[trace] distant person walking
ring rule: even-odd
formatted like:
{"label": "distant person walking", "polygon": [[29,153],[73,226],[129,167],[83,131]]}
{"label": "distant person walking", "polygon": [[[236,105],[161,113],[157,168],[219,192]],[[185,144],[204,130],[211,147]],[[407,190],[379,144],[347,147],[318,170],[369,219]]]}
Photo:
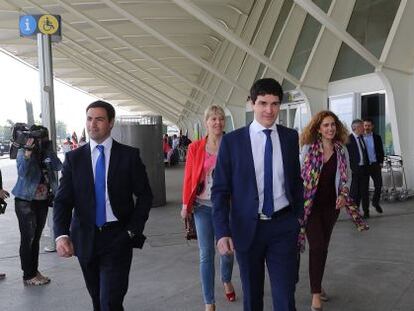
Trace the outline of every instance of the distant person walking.
{"label": "distant person walking", "polygon": [[378,213],[383,213],[383,210],[379,203],[381,194],[382,186],[382,168],[384,160],[384,152],[382,140],[380,135],[378,135],[373,132],[374,126],[372,119],[364,119],[363,123],[365,132],[364,137],[364,141],[367,148],[369,164],[368,167],[368,175],[372,178],[374,185],[374,193],[372,199],[372,205]]}
{"label": "distant person walking", "polygon": [[351,124],[353,133],[349,135],[349,139],[347,145],[352,173],[352,180],[350,194],[356,205],[359,207],[361,203],[364,214],[364,218],[370,218],[369,207],[369,173],[368,169],[369,163],[369,158],[365,142],[363,138],[364,130],[363,121],[359,119],[355,119]]}

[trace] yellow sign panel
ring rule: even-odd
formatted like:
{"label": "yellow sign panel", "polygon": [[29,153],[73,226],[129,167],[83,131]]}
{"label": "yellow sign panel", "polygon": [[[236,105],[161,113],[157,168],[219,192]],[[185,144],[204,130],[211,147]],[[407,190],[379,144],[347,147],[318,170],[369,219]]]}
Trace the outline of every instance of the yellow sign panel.
{"label": "yellow sign panel", "polygon": [[39,18],[38,23],[38,29],[39,29],[41,33],[51,35],[55,34],[58,30],[59,28],[59,24],[58,20],[55,16],[51,15],[43,15]]}

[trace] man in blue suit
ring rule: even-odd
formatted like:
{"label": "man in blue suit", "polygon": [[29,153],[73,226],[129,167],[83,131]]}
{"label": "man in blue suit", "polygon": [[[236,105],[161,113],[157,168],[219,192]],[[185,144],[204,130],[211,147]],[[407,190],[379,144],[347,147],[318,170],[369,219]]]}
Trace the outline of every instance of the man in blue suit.
{"label": "man in blue suit", "polygon": [[64,257],[77,256],[83,273],[87,288],[92,298],[94,311],[123,311],[123,300],[128,288],[128,281],[133,247],[142,248],[145,238],[143,232],[152,202],[152,195],[145,168],[139,156],[139,150],[119,143],[112,139],[111,132],[115,119],[115,110],[111,104],[101,101],[90,103],[86,110],[87,117],[86,126],[90,138],[90,142],[66,154],[59,187],[54,203],[54,227],[58,255]]}
{"label": "man in blue suit", "polygon": [[295,285],[297,274],[297,242],[300,225],[298,219],[303,214],[303,184],[300,173],[298,135],[296,131],[276,124],[283,94],[282,88],[278,82],[273,79],[262,79],[255,82],[250,91],[250,97],[255,119],[250,125],[232,132],[224,136],[221,143],[214,175],[214,181],[212,189],[213,217],[218,249],[221,254],[229,254],[235,251],[239,265],[244,297],[244,311],[262,311],[265,273],[265,264],[269,273],[273,303],[273,310],[284,311],[295,311]]}

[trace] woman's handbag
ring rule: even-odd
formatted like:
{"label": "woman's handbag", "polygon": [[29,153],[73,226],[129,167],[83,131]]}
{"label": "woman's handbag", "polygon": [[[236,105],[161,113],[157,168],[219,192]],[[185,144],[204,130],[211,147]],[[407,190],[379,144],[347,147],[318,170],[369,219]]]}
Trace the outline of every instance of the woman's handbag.
{"label": "woman's handbag", "polygon": [[193,213],[190,214],[189,213],[185,219],[185,238],[188,240],[197,240],[197,235],[195,222]]}

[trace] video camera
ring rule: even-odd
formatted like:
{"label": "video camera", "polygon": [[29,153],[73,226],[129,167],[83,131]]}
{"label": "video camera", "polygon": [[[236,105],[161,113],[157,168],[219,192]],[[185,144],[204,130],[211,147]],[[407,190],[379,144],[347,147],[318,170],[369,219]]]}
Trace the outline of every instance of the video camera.
{"label": "video camera", "polygon": [[32,138],[34,139],[34,148],[40,148],[39,142],[44,138],[48,136],[48,131],[45,127],[37,125],[33,125],[29,128],[26,123],[16,123],[13,127],[12,132],[12,136],[11,140],[12,144],[10,150],[10,159],[16,159],[17,155],[18,148],[27,148],[26,144],[29,139]]}
{"label": "video camera", "polygon": [[[3,198],[0,198],[0,214],[4,214],[7,206],[7,204]],[[7,197],[9,197],[9,193],[7,191],[6,193]]]}
{"label": "video camera", "polygon": [[4,214],[7,206],[7,203],[3,200],[5,199],[1,199],[0,197],[0,214]]}

